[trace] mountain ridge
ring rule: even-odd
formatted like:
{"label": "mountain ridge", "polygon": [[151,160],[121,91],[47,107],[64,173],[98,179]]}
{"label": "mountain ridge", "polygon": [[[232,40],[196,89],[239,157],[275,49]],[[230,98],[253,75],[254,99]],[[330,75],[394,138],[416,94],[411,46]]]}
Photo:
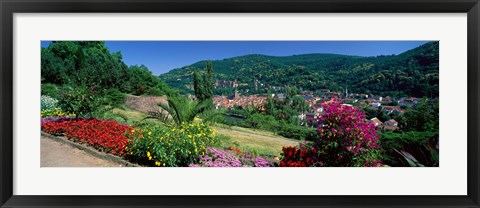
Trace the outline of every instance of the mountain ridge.
{"label": "mountain ridge", "polygon": [[[238,88],[244,94],[265,93],[271,91],[271,86],[281,86],[292,85],[307,90],[313,90],[321,88],[327,88],[333,90],[340,90],[348,86],[352,91],[360,93],[387,94],[396,96],[438,97],[438,52],[439,42],[430,42],[396,55],[360,56],[325,53],[313,53],[284,56],[274,56],[259,54],[250,54],[211,61],[216,80],[224,80],[231,81],[236,80],[244,85]],[[174,69],[169,72],[158,76],[170,86],[181,89],[184,93],[192,93],[188,86],[192,82],[193,71],[204,69],[208,60],[203,60],[183,67]],[[232,89],[223,90],[218,89],[215,94],[230,94]],[[263,84],[260,90],[255,90],[255,83]]]}

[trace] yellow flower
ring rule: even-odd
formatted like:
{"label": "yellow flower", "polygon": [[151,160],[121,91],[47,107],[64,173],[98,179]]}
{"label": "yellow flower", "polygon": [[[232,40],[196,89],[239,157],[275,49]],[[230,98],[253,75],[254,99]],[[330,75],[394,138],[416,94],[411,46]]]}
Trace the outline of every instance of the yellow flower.
{"label": "yellow flower", "polygon": [[164,162],[163,164],[164,168],[166,164]]}
{"label": "yellow flower", "polygon": [[131,133],[135,133],[135,130],[133,129],[132,128]]}
{"label": "yellow flower", "polygon": [[161,164],[161,162],[156,161],[155,164],[156,166],[160,166]]}
{"label": "yellow flower", "polygon": [[148,132],[148,135],[152,135],[152,132]]}

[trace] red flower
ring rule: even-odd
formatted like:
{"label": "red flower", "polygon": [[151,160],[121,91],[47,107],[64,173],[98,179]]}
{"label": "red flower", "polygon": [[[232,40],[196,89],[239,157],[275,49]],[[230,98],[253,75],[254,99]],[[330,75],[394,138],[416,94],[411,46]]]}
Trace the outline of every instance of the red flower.
{"label": "red flower", "polygon": [[126,145],[130,139],[124,134],[131,131],[132,127],[119,124],[115,121],[108,121],[95,119],[85,120],[76,119],[78,120],[73,120],[54,122],[49,122],[42,124],[42,130],[53,135],[63,135],[78,142],[86,143],[104,151],[121,156],[125,154],[125,149]]}

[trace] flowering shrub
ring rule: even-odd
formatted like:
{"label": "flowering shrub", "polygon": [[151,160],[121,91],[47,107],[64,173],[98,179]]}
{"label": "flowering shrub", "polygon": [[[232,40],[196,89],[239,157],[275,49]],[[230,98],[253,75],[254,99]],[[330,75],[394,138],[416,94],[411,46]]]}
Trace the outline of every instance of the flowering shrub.
{"label": "flowering shrub", "polygon": [[307,144],[305,143],[300,143],[299,147],[284,147],[283,146],[281,155],[283,156],[282,160],[280,162],[280,167],[304,167],[323,166],[322,162],[318,160],[317,151],[315,147],[307,146]]}
{"label": "flowering shrub", "polygon": [[230,151],[224,150],[219,150],[208,146],[207,150],[207,154],[201,157],[199,164],[190,164],[189,167],[272,167],[273,165],[268,161],[263,158],[258,157],[254,157],[253,154],[243,153],[243,154],[237,149],[231,149]]}
{"label": "flowering shrub", "polygon": [[326,166],[381,166],[381,160],[379,160],[379,151],[381,148],[377,142],[379,138],[375,130],[374,124],[365,120],[365,116],[363,112],[353,107],[344,105],[338,101],[323,104],[324,113],[319,119],[320,126],[318,127],[319,139],[315,141],[314,147],[319,151],[319,157]]}
{"label": "flowering shrub", "polygon": [[78,117],[86,118],[91,117],[93,112],[94,113],[102,107],[102,102],[104,101],[94,87],[88,88],[84,86],[77,86],[75,87],[65,87],[64,91],[59,96],[59,105],[61,109],[65,111],[74,113]]}
{"label": "flowering shrub", "polygon": [[42,95],[41,98],[41,111],[54,109],[58,107],[58,100],[55,99],[51,97],[46,95]]}
{"label": "flowering shrub", "polygon": [[124,155],[128,143],[130,138],[126,136],[126,133],[132,131],[132,127],[118,124],[116,121],[107,121],[95,119],[86,120],[74,119],[73,120],[67,119],[59,119],[58,121],[46,122],[42,124],[42,130],[53,135],[63,135],[69,138],[82,143],[86,143],[102,151],[121,156]]}
{"label": "flowering shrub", "polygon": [[53,117],[62,117],[64,116],[73,117],[77,116],[75,114],[67,112],[63,112],[60,108],[52,108],[54,109],[50,109],[42,110],[41,112],[41,116],[42,118]]}
{"label": "flowering shrub", "polygon": [[189,164],[198,162],[199,157],[205,155],[206,151],[206,147],[216,145],[218,142],[218,138],[215,131],[205,124],[187,123],[183,123],[178,126],[172,127],[168,127],[149,125],[146,126],[134,131],[133,138],[128,147],[128,158],[140,164],[154,166],[184,167],[189,165]]}

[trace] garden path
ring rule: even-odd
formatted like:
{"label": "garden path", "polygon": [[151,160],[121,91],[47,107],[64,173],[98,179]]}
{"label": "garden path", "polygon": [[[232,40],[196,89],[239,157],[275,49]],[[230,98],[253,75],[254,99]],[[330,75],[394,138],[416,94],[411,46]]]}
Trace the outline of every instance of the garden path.
{"label": "garden path", "polygon": [[53,140],[47,137],[41,136],[41,167],[120,167],[121,165],[108,160],[101,159],[88,154],[81,150],[73,147]]}

